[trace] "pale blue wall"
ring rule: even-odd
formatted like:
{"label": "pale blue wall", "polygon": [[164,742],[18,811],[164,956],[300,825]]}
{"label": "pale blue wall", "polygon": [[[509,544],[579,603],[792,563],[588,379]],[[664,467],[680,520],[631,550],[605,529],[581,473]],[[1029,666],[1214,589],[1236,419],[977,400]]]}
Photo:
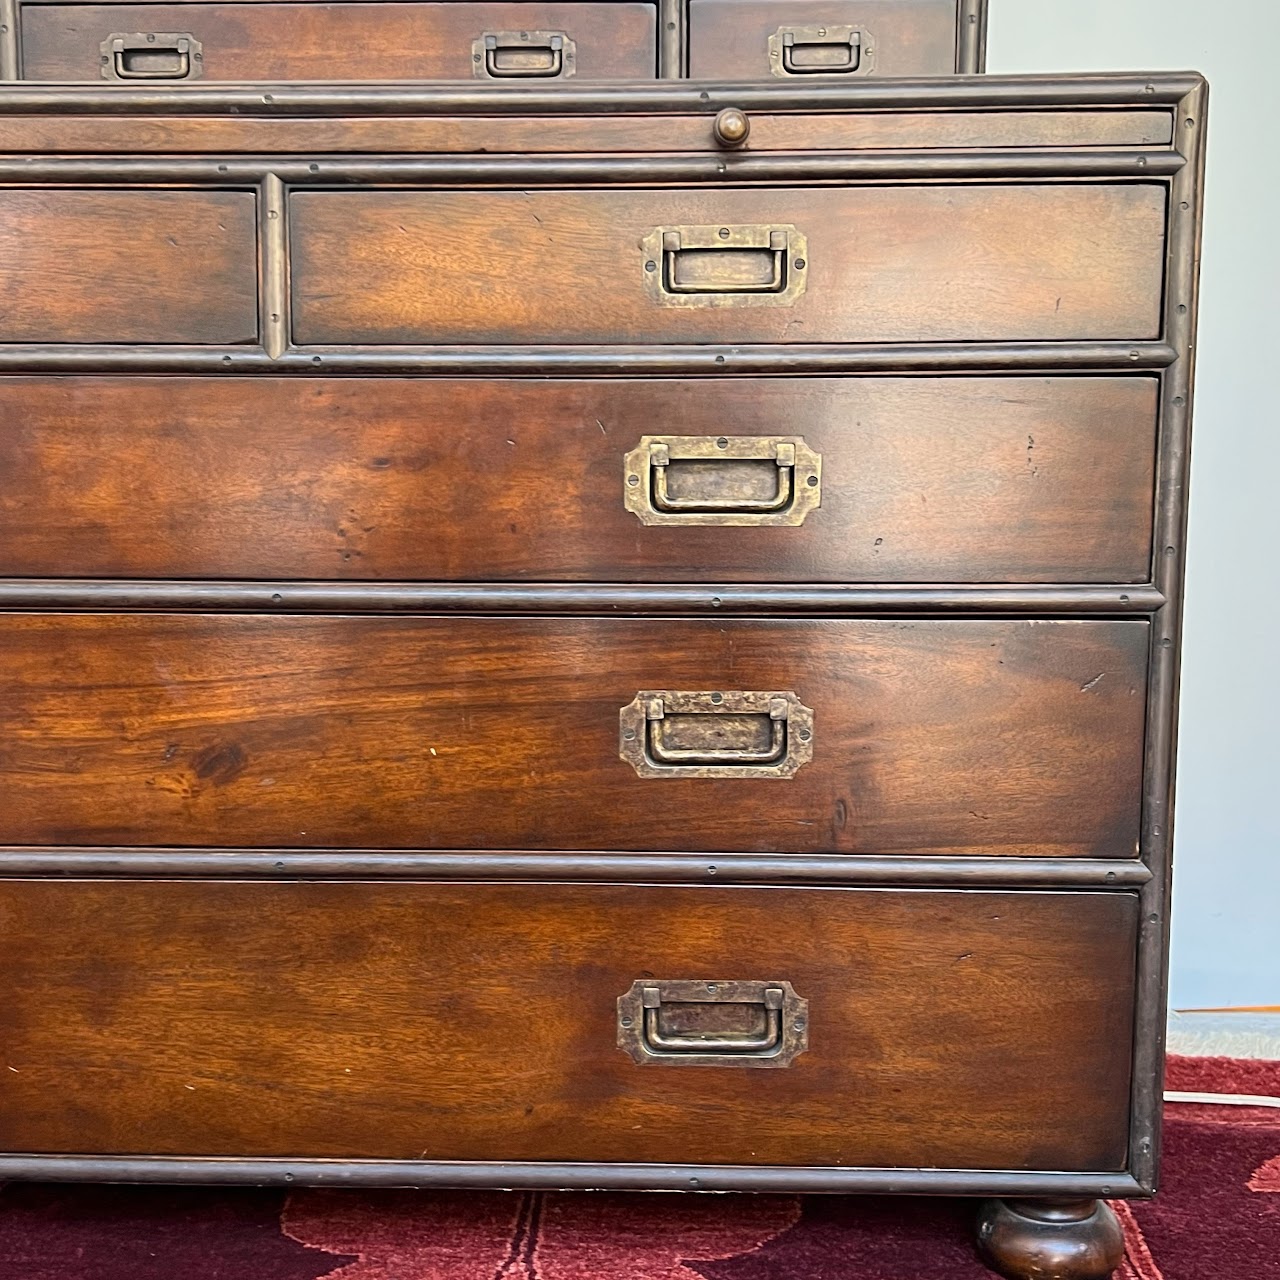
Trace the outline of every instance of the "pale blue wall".
{"label": "pale blue wall", "polygon": [[996,73],[1107,70],[1194,69],[1211,79],[1209,157],[1195,433],[1177,816],[1172,1003],[1176,1007],[1280,1004],[1280,592],[1280,211],[1280,0],[991,0],[989,71]]}

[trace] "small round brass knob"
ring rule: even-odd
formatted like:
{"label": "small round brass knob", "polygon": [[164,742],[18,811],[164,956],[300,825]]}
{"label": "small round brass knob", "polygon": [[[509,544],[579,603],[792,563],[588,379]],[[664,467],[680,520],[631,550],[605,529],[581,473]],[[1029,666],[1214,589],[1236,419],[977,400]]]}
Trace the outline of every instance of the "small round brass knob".
{"label": "small round brass knob", "polygon": [[745,143],[750,133],[750,122],[745,112],[736,108],[726,108],[718,113],[715,119],[713,129],[716,141],[724,147],[739,147]]}

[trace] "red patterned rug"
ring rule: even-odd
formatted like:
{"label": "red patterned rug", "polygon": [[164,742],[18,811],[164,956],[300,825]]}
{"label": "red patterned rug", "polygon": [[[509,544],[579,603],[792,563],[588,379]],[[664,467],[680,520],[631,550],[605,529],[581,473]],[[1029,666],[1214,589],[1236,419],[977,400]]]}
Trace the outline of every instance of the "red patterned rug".
{"label": "red patterned rug", "polygon": [[[0,1192],[0,1280],[750,1280],[990,1280],[972,1253],[969,1230],[973,1207],[968,1202],[861,1198],[632,1195],[577,1193],[453,1193],[10,1185]],[[1177,1104],[1167,1110],[1163,1191],[1156,1202],[1117,1206],[1128,1236],[1128,1258],[1118,1280],[1280,1280],[1280,1110]],[[1168,1083],[1171,1090],[1280,1096],[1280,1063],[1214,1059],[1172,1059]]]}

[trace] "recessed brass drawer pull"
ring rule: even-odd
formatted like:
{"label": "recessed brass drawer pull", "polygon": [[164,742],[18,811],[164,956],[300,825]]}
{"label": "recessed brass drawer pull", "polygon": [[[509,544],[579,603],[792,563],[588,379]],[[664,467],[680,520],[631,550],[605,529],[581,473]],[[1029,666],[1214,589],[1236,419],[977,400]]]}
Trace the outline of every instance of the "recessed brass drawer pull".
{"label": "recessed brass drawer pull", "polygon": [[576,72],[576,43],[563,32],[522,31],[485,33],[473,43],[473,74],[479,78],[568,78]]}
{"label": "recessed brass drawer pull", "polygon": [[808,270],[807,239],[792,224],[769,226],[689,226],[657,228],[642,240],[645,286],[653,299],[663,305],[699,306],[756,305],[789,305],[804,293]]}
{"label": "recessed brass drawer pull", "polygon": [[821,503],[821,456],[808,448],[802,437],[646,436],[624,459],[623,483],[624,505],[646,525],[797,526]]}
{"label": "recessed brass drawer pull", "polygon": [[189,33],[153,33],[113,34],[100,44],[102,76],[107,79],[160,81],[187,80],[200,78],[203,59],[202,44]]}
{"label": "recessed brass drawer pull", "polygon": [[617,1001],[618,1043],[639,1064],[787,1066],[808,1047],[807,1004],[787,982],[661,981],[639,980]]}
{"label": "recessed brass drawer pull", "polygon": [[866,29],[847,26],[811,26],[781,28],[767,40],[771,73],[779,78],[800,75],[869,75],[874,69],[874,40]]}
{"label": "recessed brass drawer pull", "polygon": [[620,712],[620,755],[643,777],[755,778],[789,778],[812,758],[813,714],[792,692],[668,692],[643,691]]}

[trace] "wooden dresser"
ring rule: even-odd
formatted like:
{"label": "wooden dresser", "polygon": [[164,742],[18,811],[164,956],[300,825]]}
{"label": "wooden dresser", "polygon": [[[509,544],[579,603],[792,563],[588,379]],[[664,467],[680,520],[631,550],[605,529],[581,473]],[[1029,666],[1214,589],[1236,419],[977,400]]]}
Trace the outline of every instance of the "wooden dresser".
{"label": "wooden dresser", "polygon": [[81,4],[59,0],[0,0],[0,80],[109,83],[131,87],[209,82],[458,81],[501,88],[680,78],[811,84],[886,77],[974,74],[984,70],[988,0],[338,0],[178,0],[168,4],[104,0]]}
{"label": "wooden dresser", "polygon": [[0,1047],[0,1178],[915,1193],[984,1196],[979,1243],[1005,1275],[1088,1280],[1118,1263],[1116,1220],[1098,1199],[1148,1195],[1156,1183],[1178,648],[1205,91],[1195,75],[768,85],[157,87],[9,85],[0,96]]}

